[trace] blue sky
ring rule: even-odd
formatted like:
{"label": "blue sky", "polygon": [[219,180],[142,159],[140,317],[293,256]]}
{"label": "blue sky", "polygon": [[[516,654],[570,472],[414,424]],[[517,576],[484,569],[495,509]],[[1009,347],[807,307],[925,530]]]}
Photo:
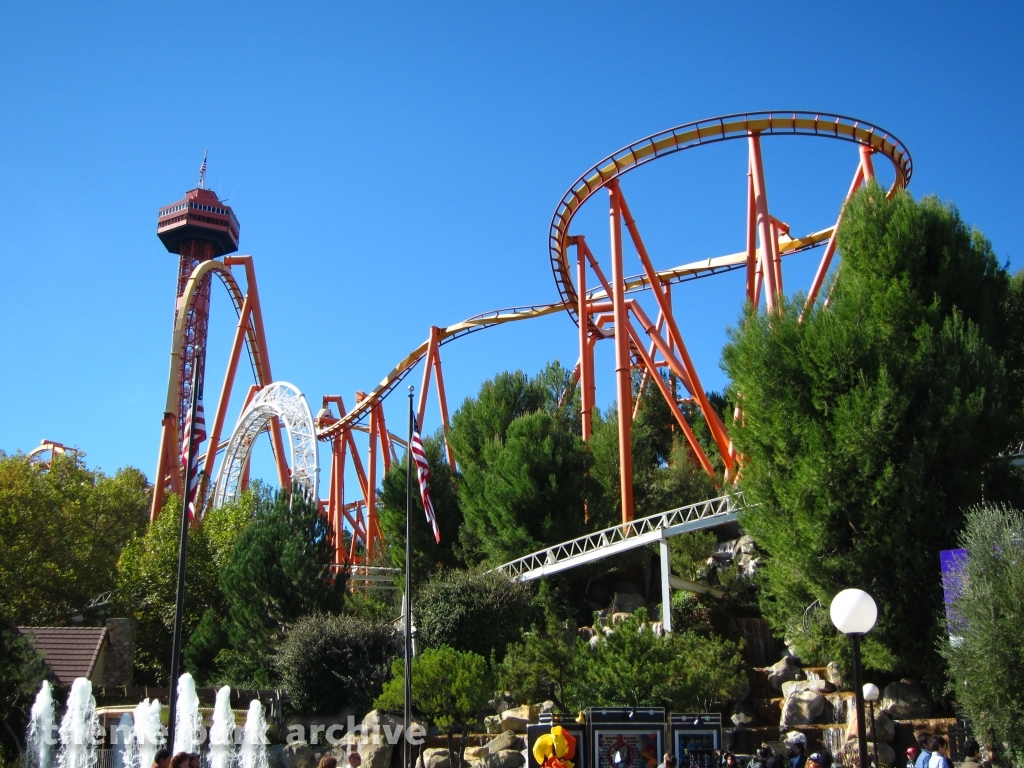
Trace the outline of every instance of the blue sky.
{"label": "blue sky", "polygon": [[[1022,83],[1023,6],[1007,3],[507,3],[211,3],[3,4],[0,16],[0,449],[28,451],[44,437],[79,446],[107,472],[129,463],[153,475],[166,382],[176,262],[155,237],[156,211],[194,185],[203,151],[209,149],[208,185],[232,205],[241,223],[241,249],[255,258],[275,377],[297,384],[316,412],[322,395],[368,390],[435,325],[447,325],[488,309],[557,300],[545,244],[551,213],[566,188],[594,162],[633,140],[674,125],[724,113],[770,109],[803,109],[848,114],[882,126],[901,138],[915,158],[911,192],[951,199],[1015,269],[1024,266],[1020,252]],[[628,176],[622,183],[658,268],[742,249],[746,148],[735,142],[668,158]],[[772,211],[802,232],[830,225],[854,170],[855,149],[842,143],[779,138],[764,143]],[[563,315],[469,336],[442,349],[452,407],[500,369],[538,370],[550,358],[575,363],[575,325]],[[717,364],[726,329],[741,308],[740,278],[735,275],[692,283],[676,293],[683,332],[708,389],[726,383]],[[208,381],[220,381],[233,320],[225,296],[215,291]],[[582,211],[578,225],[600,256],[608,251],[604,198]],[[599,350],[599,402],[606,407],[613,399],[610,348]],[[787,288],[806,288],[816,255],[787,267]],[[388,404],[392,429],[401,422],[401,402]],[[256,475],[268,469],[266,444],[256,460]],[[432,432],[438,417],[433,402],[425,426]]]}

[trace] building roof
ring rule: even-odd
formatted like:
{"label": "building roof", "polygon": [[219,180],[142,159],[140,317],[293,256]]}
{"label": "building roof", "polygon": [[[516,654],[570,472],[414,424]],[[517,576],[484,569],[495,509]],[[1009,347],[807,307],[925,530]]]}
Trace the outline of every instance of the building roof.
{"label": "building roof", "polygon": [[71,684],[76,677],[90,678],[93,673],[107,633],[106,627],[17,627],[18,631],[29,639],[44,657],[46,663],[61,684]]}

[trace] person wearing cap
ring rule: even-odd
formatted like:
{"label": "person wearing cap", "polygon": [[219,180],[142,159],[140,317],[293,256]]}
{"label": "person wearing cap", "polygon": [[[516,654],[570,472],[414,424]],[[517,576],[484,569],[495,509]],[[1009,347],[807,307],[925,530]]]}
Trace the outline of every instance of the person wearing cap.
{"label": "person wearing cap", "polygon": [[818,752],[813,752],[807,759],[807,768],[825,768],[825,760],[823,755]]}
{"label": "person wearing cap", "polygon": [[907,748],[906,753],[907,759],[906,768],[915,768],[917,758],[920,750],[916,747],[912,746]]}

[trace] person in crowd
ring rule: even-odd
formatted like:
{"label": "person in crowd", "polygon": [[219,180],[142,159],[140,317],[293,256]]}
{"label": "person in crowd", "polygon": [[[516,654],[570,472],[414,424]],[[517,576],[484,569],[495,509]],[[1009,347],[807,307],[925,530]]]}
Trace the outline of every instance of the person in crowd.
{"label": "person in crowd", "polygon": [[330,755],[326,755],[322,757],[318,764],[318,768],[337,768],[338,761],[334,756]]}
{"label": "person in crowd", "polygon": [[766,763],[766,768],[788,768],[784,759],[769,747],[770,755]]}
{"label": "person in crowd", "polygon": [[199,753],[189,753],[189,768],[200,768],[201,763],[201,759]]}
{"label": "person in crowd", "polygon": [[820,752],[815,752],[808,757],[806,762],[807,768],[825,768],[826,765],[824,756]]}
{"label": "person in crowd", "polygon": [[920,732],[917,737],[919,753],[915,763],[915,768],[928,768],[931,753],[929,749],[929,744],[932,737],[928,732]]}
{"label": "person in crowd", "polygon": [[948,757],[948,751],[947,742],[943,736],[933,735],[929,742],[929,749],[931,753],[928,764],[928,768],[952,768],[952,764]]}
{"label": "person in crowd", "polygon": [[917,758],[920,750],[915,746],[907,747],[906,754],[907,759],[906,764],[906,768],[915,768]]}
{"label": "person in crowd", "polygon": [[663,758],[660,768],[676,768],[677,762],[675,756],[671,753],[664,753]]}
{"label": "person in crowd", "polygon": [[350,768],[358,768],[361,764],[361,757],[356,749],[352,748],[354,749],[349,753],[347,758]]}
{"label": "person in crowd", "polygon": [[756,751],[754,756],[748,764],[748,768],[766,768],[767,762],[772,754],[769,748],[763,746]]}
{"label": "person in crowd", "polygon": [[190,754],[183,751],[175,754],[170,761],[170,768],[189,768]]}
{"label": "person in crowd", "polygon": [[739,768],[739,765],[733,752],[727,751],[723,756],[722,760],[722,764],[723,768]]}
{"label": "person in crowd", "polygon": [[154,756],[152,768],[169,768],[172,756],[170,749],[162,748],[156,752]]}
{"label": "person in crowd", "polygon": [[789,758],[790,768],[805,768],[807,762],[807,758],[805,752],[805,744],[800,741],[794,741],[789,744]]}
{"label": "person in crowd", "polygon": [[965,759],[961,764],[960,768],[981,768],[980,747],[977,741],[973,739],[969,739],[964,742],[964,749]]}

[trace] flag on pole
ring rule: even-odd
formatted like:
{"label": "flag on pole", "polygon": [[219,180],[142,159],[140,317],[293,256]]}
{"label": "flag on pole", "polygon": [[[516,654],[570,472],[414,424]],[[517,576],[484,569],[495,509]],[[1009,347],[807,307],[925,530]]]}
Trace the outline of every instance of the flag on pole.
{"label": "flag on pole", "polygon": [[[190,519],[195,519],[196,515],[195,504],[199,480],[198,464],[200,444],[207,439],[202,398],[202,386],[200,378],[196,377],[197,392],[193,393],[193,405],[188,412],[184,428],[181,458],[181,467],[186,470],[186,491]],[[190,436],[195,446],[190,466],[188,462],[190,450]]]}
{"label": "flag on pole", "polygon": [[201,165],[198,186],[200,189],[204,188],[205,176],[206,169],[207,163],[207,154],[204,150],[204,158]]}
{"label": "flag on pole", "polygon": [[421,499],[427,520],[432,529],[436,542],[440,544],[440,533],[428,488],[430,474],[429,465],[414,417],[413,424],[412,441],[410,447],[410,451],[417,470]]}

